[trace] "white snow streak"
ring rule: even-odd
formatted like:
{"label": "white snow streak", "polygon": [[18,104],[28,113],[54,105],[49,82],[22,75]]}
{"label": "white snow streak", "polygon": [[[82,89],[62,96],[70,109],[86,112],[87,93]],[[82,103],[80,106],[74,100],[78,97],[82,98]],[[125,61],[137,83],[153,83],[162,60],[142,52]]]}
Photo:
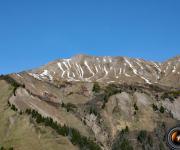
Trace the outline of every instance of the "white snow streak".
{"label": "white snow streak", "polygon": [[99,70],[102,70],[100,64],[97,66],[101,69]]}
{"label": "white snow streak", "polygon": [[135,75],[136,74],[137,76],[137,71],[133,66],[128,60],[127,58],[124,58],[125,62],[130,66],[130,69],[131,67]]}
{"label": "white snow streak", "polygon": [[[139,59],[136,59],[137,61],[135,61],[137,65],[138,64],[142,70],[144,69],[140,63],[141,61]],[[139,61],[137,62],[137,61]]]}
{"label": "white snow streak", "polygon": [[174,73],[176,71],[176,67],[174,65],[173,68],[172,72]]}
{"label": "white snow streak", "polygon": [[169,65],[167,65],[165,70],[163,71],[166,72],[167,71],[170,65],[169,61],[168,64]]}
{"label": "white snow streak", "polygon": [[[133,70],[133,72],[137,75],[138,75],[137,72],[137,71],[132,65],[126,58],[124,58],[125,60]],[[149,80],[142,76],[138,76],[141,78],[144,80],[145,80],[146,83],[151,84],[151,82]]]}
{"label": "white snow streak", "polygon": [[108,72],[105,66],[104,65],[105,76],[107,76]]}
{"label": "white snow streak", "polygon": [[121,74],[122,68],[120,68],[119,73],[120,74]]}
{"label": "white snow streak", "polygon": [[62,72],[61,77],[64,78],[65,71],[62,67],[61,63],[60,62],[58,63],[57,64],[61,70]]}
{"label": "white snow streak", "polygon": [[17,73],[16,75],[21,78],[24,78],[19,74]]}
{"label": "white snow streak", "polygon": [[76,70],[77,74],[79,74],[81,78],[81,73],[79,70],[79,67],[76,62],[75,64],[77,68]]}
{"label": "white snow streak", "polygon": [[70,60],[72,59],[66,59],[67,63],[68,61],[69,68],[71,68]]}
{"label": "white snow streak", "polygon": [[68,70],[69,68],[69,66],[65,63],[67,62],[63,62],[63,63]]}
{"label": "white snow streak", "polygon": [[123,68],[122,73],[124,74],[126,71],[126,64],[125,62]]}
{"label": "white snow streak", "polygon": [[159,72],[161,72],[161,70],[159,66],[154,62],[152,62]]}
{"label": "white snow streak", "polygon": [[106,83],[114,83],[116,81],[109,81]]}
{"label": "white snow streak", "polygon": [[67,75],[70,80],[76,80],[74,78],[70,77],[70,72],[71,74],[70,70],[71,66],[70,63],[70,59],[63,59],[68,62],[63,62],[63,63],[67,69],[66,72],[67,70]]}
{"label": "white snow streak", "polygon": [[82,76],[81,76],[83,79],[84,72],[80,64],[79,67],[81,71]]}
{"label": "white snow streak", "polygon": [[82,68],[79,64],[76,63],[77,69],[78,72],[81,78],[83,78],[84,72]]}
{"label": "white snow streak", "polygon": [[116,77],[116,69],[114,67],[114,74]]}
{"label": "white snow streak", "polygon": [[130,77],[130,75],[126,73],[123,75]]}
{"label": "white snow streak", "polygon": [[145,80],[146,83],[151,84],[151,82],[149,80],[142,76],[140,76],[141,78]]}
{"label": "white snow streak", "polygon": [[87,67],[91,74],[93,74],[94,77],[95,74],[91,69],[88,64],[86,60],[84,63],[86,67]]}
{"label": "white snow streak", "polygon": [[96,67],[95,65],[96,72],[97,74],[98,70],[97,65]]}

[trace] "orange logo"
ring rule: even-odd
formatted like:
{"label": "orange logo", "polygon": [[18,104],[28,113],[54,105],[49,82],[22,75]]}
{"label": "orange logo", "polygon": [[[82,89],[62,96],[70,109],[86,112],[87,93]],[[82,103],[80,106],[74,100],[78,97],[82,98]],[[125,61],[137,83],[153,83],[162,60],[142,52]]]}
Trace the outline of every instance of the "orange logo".
{"label": "orange logo", "polygon": [[175,127],[170,130],[169,131],[167,135],[167,142],[170,148],[174,150],[180,150],[180,125],[179,127]]}

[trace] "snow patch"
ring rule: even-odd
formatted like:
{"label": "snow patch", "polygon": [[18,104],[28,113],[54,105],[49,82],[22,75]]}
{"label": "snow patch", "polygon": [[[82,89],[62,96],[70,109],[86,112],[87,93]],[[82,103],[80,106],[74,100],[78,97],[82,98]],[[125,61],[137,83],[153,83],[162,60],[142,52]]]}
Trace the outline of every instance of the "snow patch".
{"label": "snow patch", "polygon": [[43,78],[47,77],[51,80],[53,80],[53,78],[50,74],[48,70],[45,70],[39,75]]}
{"label": "snow patch", "polygon": [[42,80],[39,75],[39,74],[32,73],[28,73],[29,75],[39,80]]}
{"label": "snow patch", "polygon": [[112,59],[110,57],[109,60],[110,64],[112,61]]}
{"label": "snow patch", "polygon": [[103,61],[106,62],[107,61],[106,58],[103,58]]}

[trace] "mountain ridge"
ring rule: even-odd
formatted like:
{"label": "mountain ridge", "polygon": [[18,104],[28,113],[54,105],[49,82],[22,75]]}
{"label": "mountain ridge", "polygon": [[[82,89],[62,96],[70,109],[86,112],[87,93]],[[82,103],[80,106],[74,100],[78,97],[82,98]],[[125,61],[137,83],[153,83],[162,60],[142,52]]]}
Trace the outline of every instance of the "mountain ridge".
{"label": "mountain ridge", "polygon": [[143,59],[126,57],[118,56],[114,57],[110,56],[92,56],[79,54],[67,59],[58,59],[38,68],[27,71],[28,74],[39,80],[45,80],[52,83],[56,80],[74,81],[93,82],[118,83],[122,83],[126,82],[129,83],[133,83],[137,82],[139,83],[154,84],[158,84],[170,86],[174,86],[179,87],[180,75],[180,56],[173,57],[162,63],[158,62],[151,61],[147,61]]}

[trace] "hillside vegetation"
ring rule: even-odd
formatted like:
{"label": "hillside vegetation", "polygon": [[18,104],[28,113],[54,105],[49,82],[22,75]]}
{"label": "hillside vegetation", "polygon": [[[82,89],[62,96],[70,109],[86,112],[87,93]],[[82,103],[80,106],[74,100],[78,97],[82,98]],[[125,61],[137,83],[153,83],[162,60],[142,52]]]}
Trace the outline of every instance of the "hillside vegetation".
{"label": "hillside vegetation", "polygon": [[5,81],[4,80],[0,80],[0,131],[0,145],[7,149],[11,147],[15,150],[32,150],[30,149],[37,150],[59,150],[61,149],[66,150],[73,149],[71,150],[75,150],[79,149],[76,146],[72,145],[70,141],[67,138],[57,134],[57,133],[50,128],[38,124],[34,121],[27,115],[22,115],[12,110],[8,105],[8,99],[13,93],[13,91],[14,87],[9,84]]}

